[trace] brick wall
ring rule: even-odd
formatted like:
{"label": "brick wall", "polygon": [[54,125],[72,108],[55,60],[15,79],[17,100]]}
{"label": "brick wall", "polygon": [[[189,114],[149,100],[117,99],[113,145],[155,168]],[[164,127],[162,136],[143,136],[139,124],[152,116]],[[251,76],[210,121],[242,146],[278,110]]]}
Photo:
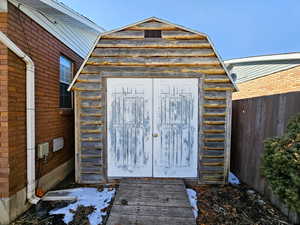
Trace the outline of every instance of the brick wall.
{"label": "brick wall", "polygon": [[233,94],[233,100],[246,98],[250,98],[260,96],[270,95],[290,92],[295,91],[300,91],[300,66],[272,74],[259,78],[242,83],[238,84],[239,92]]}
{"label": "brick wall", "polygon": [[[9,175],[8,152],[8,85],[7,87],[8,81],[8,68],[7,64],[8,56],[8,51],[6,47],[0,42],[0,198],[8,197],[9,193]],[[0,30],[6,34],[7,28],[7,13],[2,12],[4,13],[0,13]]]}
{"label": "brick wall", "polygon": [[[36,144],[45,142],[49,142],[50,146],[50,154],[47,161],[41,160],[36,165],[37,171],[37,175],[44,175],[68,160],[74,155],[74,126],[73,115],[61,115],[62,110],[59,107],[59,58],[62,53],[73,61],[75,66],[75,72],[82,62],[81,58],[57,39],[11,4],[8,5],[8,29],[7,33],[10,39],[16,43],[21,49],[33,59],[36,68],[35,87],[36,95],[35,99],[36,103]],[[26,66],[22,60],[18,58],[15,54],[9,51],[8,56],[8,97],[8,131],[9,163],[9,195],[12,195],[26,186],[26,87],[25,72]],[[52,140],[58,137],[64,137],[65,146],[63,150],[55,153],[51,153],[52,147]]]}

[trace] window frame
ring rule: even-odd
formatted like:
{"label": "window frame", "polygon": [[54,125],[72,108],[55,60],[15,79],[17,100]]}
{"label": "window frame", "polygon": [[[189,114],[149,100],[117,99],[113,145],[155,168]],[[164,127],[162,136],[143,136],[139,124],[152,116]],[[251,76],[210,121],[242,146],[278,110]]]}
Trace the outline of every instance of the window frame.
{"label": "window frame", "polygon": [[[71,83],[74,77],[74,64],[75,64],[73,60],[72,60],[68,57],[61,53],[59,57],[59,108],[62,109],[73,109],[74,105],[74,101],[73,94],[74,93],[70,92],[71,103],[70,107],[66,107],[61,105],[61,84],[69,86]],[[61,59],[63,58],[71,63],[71,75],[69,83],[61,79]]]}

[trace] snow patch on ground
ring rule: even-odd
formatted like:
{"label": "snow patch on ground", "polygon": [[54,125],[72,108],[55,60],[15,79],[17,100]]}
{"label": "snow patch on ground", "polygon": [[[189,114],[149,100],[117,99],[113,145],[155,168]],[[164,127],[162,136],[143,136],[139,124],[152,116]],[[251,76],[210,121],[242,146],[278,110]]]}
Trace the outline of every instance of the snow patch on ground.
{"label": "snow patch on ground", "polygon": [[70,211],[74,210],[75,212],[76,210],[79,205],[88,206],[93,206],[97,209],[96,210],[88,216],[90,224],[93,225],[97,225],[102,223],[102,216],[106,216],[106,212],[102,212],[102,209],[106,208],[109,206],[112,199],[115,194],[115,189],[112,189],[104,188],[103,191],[99,191],[95,188],[77,188],[73,189],[66,190],[68,191],[70,196],[74,196],[78,199],[75,203],[71,203],[67,206],[63,208],[51,210],[49,213],[50,215],[57,214],[64,214],[64,218],[63,221],[67,224],[73,220],[74,214]]}
{"label": "snow patch on ground", "polygon": [[197,200],[197,193],[192,189],[186,189],[189,199],[191,205],[193,209],[193,212],[196,219],[198,215]]}
{"label": "snow patch on ground", "polygon": [[240,184],[240,182],[238,178],[231,172],[229,172],[228,178],[228,182],[231,184]]}

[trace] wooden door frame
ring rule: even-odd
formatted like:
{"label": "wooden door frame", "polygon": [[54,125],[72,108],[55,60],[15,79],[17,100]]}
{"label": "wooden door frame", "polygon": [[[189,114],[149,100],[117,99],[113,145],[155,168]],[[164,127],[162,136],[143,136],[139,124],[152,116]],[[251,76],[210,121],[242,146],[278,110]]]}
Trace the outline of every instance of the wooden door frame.
{"label": "wooden door frame", "polygon": [[[108,154],[107,133],[108,129],[107,116],[107,79],[114,78],[139,78],[143,79],[148,78],[171,79],[197,78],[198,80],[198,136],[197,163],[197,177],[193,178],[189,177],[181,177],[181,179],[185,179],[189,180],[193,182],[195,181],[199,181],[200,177],[200,166],[201,154],[203,147],[203,108],[204,92],[203,88],[204,82],[203,82],[205,74],[201,74],[185,76],[180,77],[172,75],[166,75],[162,76],[154,75],[144,76],[134,75],[130,76],[126,75],[122,76],[122,72],[120,72],[120,75],[104,75],[100,73],[103,84],[103,91],[102,95],[105,103],[104,108],[104,133],[103,137],[104,141],[103,148],[103,160],[104,164],[103,168],[104,172],[104,176],[107,183],[113,182],[126,177],[109,177],[107,172],[108,162],[107,158]],[[164,179],[171,179],[169,178],[161,178]],[[143,178],[142,176],[137,178]]]}

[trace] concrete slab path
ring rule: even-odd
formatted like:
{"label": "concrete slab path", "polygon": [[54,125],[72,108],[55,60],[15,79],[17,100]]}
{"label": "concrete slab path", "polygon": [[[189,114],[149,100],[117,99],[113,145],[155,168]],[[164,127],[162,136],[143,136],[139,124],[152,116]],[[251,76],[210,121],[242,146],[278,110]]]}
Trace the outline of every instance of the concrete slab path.
{"label": "concrete slab path", "polygon": [[182,225],[196,225],[196,221],[188,198],[183,180],[175,180],[153,179],[149,180],[143,179],[123,179],[120,183],[111,211],[110,215],[106,224],[109,225]]}

